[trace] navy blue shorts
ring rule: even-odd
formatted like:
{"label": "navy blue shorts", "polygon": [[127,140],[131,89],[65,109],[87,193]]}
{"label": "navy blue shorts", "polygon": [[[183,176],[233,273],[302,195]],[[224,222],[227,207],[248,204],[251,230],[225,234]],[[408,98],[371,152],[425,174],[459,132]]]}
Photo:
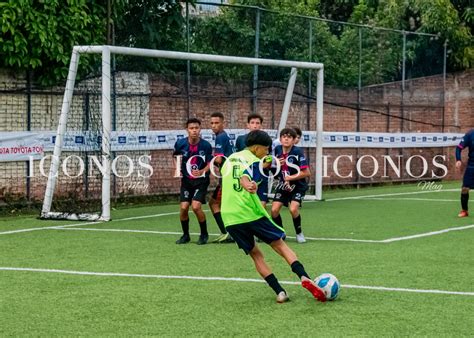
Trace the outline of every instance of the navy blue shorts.
{"label": "navy blue shorts", "polygon": [[307,188],[296,188],[292,191],[288,191],[284,189],[280,188],[276,190],[275,195],[273,201],[277,202],[281,202],[284,206],[288,207],[291,202],[291,201],[295,201],[299,203],[301,207],[303,202]]}
{"label": "navy blue shorts", "polygon": [[209,178],[199,179],[192,179],[182,178],[181,182],[180,197],[180,202],[187,202],[192,203],[193,199],[194,200],[198,201],[204,204],[206,203],[206,199],[207,189],[210,183]]}
{"label": "navy blue shorts", "polygon": [[463,179],[463,187],[466,187],[472,189],[474,188],[474,167],[470,167],[468,166],[465,171]]}
{"label": "navy blue shorts", "polygon": [[285,232],[266,217],[263,217],[259,219],[251,222],[233,225],[226,227],[226,229],[230,235],[235,241],[239,247],[241,249],[247,254],[255,247],[255,241],[254,237],[256,237],[268,244],[274,241],[285,237]]}

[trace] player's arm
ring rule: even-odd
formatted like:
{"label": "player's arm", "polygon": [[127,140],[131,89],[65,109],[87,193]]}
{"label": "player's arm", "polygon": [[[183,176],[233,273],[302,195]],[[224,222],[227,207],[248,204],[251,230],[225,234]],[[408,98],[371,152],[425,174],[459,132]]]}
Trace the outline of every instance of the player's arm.
{"label": "player's arm", "polygon": [[[175,142],[174,149],[172,154],[173,166],[175,169],[175,177],[180,177],[182,176],[181,169],[182,154],[179,148],[178,142],[179,141]],[[179,156],[179,160],[178,162],[178,158]]]}
{"label": "player's arm", "polygon": [[461,153],[463,149],[464,149],[466,144],[470,144],[468,143],[469,139],[469,136],[466,134],[462,139],[458,146],[457,145],[455,154],[456,158],[456,168],[460,168],[462,166]]}
{"label": "player's arm", "polygon": [[297,174],[285,176],[285,181],[292,181],[302,179],[310,176],[311,174],[311,173],[308,166],[303,169],[300,168],[300,170],[298,174]]}
{"label": "player's arm", "polygon": [[194,170],[192,171],[192,175],[195,177],[200,177],[202,176],[210,170],[210,163],[212,159],[212,146],[208,143],[205,147],[205,160],[204,158],[206,165],[204,168],[198,170]]}
{"label": "player's arm", "polygon": [[210,170],[210,166],[208,162],[205,167],[203,169],[197,170],[199,171],[199,175],[197,176],[200,176],[206,173]]}
{"label": "player's arm", "polygon": [[262,179],[259,166],[259,162],[254,162],[252,166],[245,170],[241,177],[240,182],[243,188],[249,192],[251,193],[255,193],[257,191],[258,185]]}
{"label": "player's arm", "polygon": [[216,156],[214,162],[217,166],[220,166],[222,163],[222,156],[224,155],[214,155]]}
{"label": "player's arm", "polygon": [[298,167],[299,165],[299,170],[297,174],[291,175],[289,175],[285,177],[285,181],[291,181],[303,179],[310,176],[311,174],[310,170],[309,169],[309,165],[303,152],[299,149],[298,148],[297,158],[299,162]]}
{"label": "player's arm", "polygon": [[240,180],[240,183],[243,188],[250,193],[256,193],[257,189],[258,186],[257,186],[256,182],[252,181],[247,175],[243,175]]}
{"label": "player's arm", "polygon": [[214,156],[215,158],[214,163],[219,167],[223,162],[224,150],[224,146],[221,138],[219,134],[216,138],[215,143],[215,147]]}

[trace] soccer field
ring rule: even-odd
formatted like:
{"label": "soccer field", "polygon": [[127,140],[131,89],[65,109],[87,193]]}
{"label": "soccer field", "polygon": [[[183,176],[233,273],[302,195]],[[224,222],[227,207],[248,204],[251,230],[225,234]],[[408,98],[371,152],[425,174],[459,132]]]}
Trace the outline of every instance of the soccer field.
{"label": "soccer field", "polygon": [[[282,214],[288,237],[287,241],[312,277],[328,271],[339,278],[342,288],[339,298],[334,302],[318,303],[302,287],[285,262],[264,244],[260,244],[277,277],[282,281],[290,296],[290,303],[277,304],[272,290],[260,279],[250,259],[233,244],[196,245],[198,226],[194,215],[190,215],[192,243],[177,246],[174,242],[180,235],[177,205],[160,205],[114,210],[112,222],[94,223],[38,220],[34,217],[9,217],[0,219],[0,336],[30,335],[41,336],[97,335],[236,336],[362,336],[472,336],[474,332],[474,217],[458,218],[460,183],[437,183],[442,190],[410,185],[326,191],[324,202],[305,202],[301,210],[303,230],[308,241],[297,245],[288,211],[284,209]],[[218,231],[211,214],[207,211],[211,241]]]}

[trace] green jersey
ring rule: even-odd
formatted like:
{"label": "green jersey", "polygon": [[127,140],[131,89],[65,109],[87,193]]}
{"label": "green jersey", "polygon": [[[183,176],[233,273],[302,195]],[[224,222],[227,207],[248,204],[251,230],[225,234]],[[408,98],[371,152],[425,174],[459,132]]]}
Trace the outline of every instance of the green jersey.
{"label": "green jersey", "polygon": [[266,217],[271,220],[270,216],[262,205],[258,196],[256,193],[250,193],[243,188],[240,183],[240,179],[243,175],[247,175],[250,179],[259,183],[259,179],[254,179],[261,176],[258,169],[259,159],[253,153],[246,149],[233,154],[226,160],[221,171],[223,176],[222,183],[221,216],[226,227],[237,224],[245,223],[257,220],[263,217]]}

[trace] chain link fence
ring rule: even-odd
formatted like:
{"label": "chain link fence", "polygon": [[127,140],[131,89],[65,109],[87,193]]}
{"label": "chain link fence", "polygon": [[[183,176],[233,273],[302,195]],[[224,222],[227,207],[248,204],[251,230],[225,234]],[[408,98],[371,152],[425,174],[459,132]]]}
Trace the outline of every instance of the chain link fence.
{"label": "chain link fence", "polygon": [[[321,62],[325,67],[324,130],[347,132],[461,132],[459,125],[446,115],[446,63],[447,45],[434,35],[369,27],[304,16],[283,14],[255,7],[198,2],[196,6],[207,6],[198,13],[183,9],[186,16],[186,51],[192,52],[302,61]],[[253,111],[264,116],[264,128],[277,129],[281,113],[289,70],[281,68],[213,64],[201,62],[182,62],[185,73],[179,74],[165,68],[161,74],[136,73],[125,56],[114,60],[112,86],[113,130],[180,130],[188,117],[197,116],[204,121],[203,128],[209,128],[209,114],[219,110],[225,114],[228,129],[245,129],[247,115]],[[0,75],[0,131],[56,131],[63,95],[63,87],[43,89],[35,88],[34,79],[2,71]],[[159,174],[144,182],[136,175],[126,178],[114,177],[112,193],[115,198],[130,196],[144,196],[178,193],[179,182],[172,178],[173,170],[171,151],[155,150],[143,154],[151,156],[151,164]],[[41,200],[47,180],[38,173],[38,161],[0,162],[1,180],[0,199],[5,203]],[[76,86],[70,128],[86,129],[91,128],[100,129],[100,79],[92,78],[83,81]],[[315,74],[300,70],[287,124],[308,131],[316,130]],[[339,154],[351,155],[355,160],[340,170],[354,171],[358,159],[368,154],[402,156],[403,160],[414,154],[422,154],[430,158],[440,153],[447,154],[447,149],[349,149],[325,149],[329,167]],[[61,196],[80,195],[82,199],[96,199],[100,197],[97,178],[81,175],[75,182],[59,180],[58,191]],[[381,174],[368,180],[357,175],[346,179],[327,177],[323,180],[324,185],[373,183],[411,180],[406,174],[399,178],[385,177]],[[315,150],[307,147],[306,152],[314,168]],[[31,177],[32,165],[36,168],[35,177]],[[71,171],[78,165],[70,162]]]}

